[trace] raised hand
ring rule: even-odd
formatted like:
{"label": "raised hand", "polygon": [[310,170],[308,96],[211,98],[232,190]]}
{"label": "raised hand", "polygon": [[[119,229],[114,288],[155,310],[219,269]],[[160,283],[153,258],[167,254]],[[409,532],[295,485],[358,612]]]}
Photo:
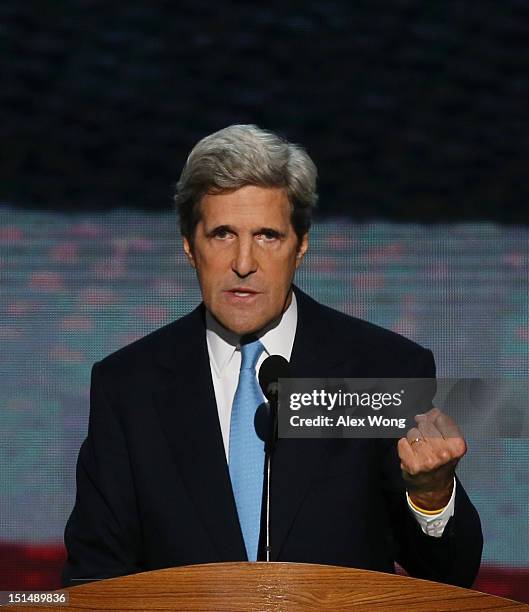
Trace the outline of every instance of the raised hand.
{"label": "raised hand", "polygon": [[402,472],[411,501],[420,508],[427,510],[439,510],[446,506],[451,497],[455,468],[461,457],[466,453],[467,445],[460,430],[451,417],[434,408],[415,417],[417,425],[408,431],[406,437],[399,440],[398,449]]}

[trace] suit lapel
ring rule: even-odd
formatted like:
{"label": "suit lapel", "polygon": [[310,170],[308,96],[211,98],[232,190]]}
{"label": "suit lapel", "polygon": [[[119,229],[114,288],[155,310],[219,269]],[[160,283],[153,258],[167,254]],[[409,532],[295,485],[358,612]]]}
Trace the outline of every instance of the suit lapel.
{"label": "suit lapel", "polygon": [[[283,545],[294,522],[297,513],[315,478],[323,474],[327,455],[334,441],[326,439],[279,439],[276,444],[272,464],[270,517],[271,515],[271,537],[272,559],[277,561]],[[325,313],[326,309],[299,290],[295,289],[298,307],[298,317],[296,333],[291,359],[291,376],[295,378],[318,378],[352,376],[357,358],[353,348],[340,346],[339,338],[332,338],[332,330],[325,325]]]}
{"label": "suit lapel", "polygon": [[186,488],[196,507],[197,513],[206,529],[221,561],[246,560],[246,553],[235,506],[218,417],[208,355],[202,306],[180,321],[179,333],[174,335],[174,346],[167,346],[159,355],[159,365],[173,371],[169,383],[157,393],[155,401],[159,416]]}

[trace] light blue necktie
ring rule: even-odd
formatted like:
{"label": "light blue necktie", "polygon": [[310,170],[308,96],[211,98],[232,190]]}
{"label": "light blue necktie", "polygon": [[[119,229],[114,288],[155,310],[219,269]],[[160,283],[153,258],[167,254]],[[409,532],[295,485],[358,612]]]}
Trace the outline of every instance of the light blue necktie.
{"label": "light blue necktie", "polygon": [[258,339],[250,343],[241,345],[241,365],[238,384],[234,398],[231,416],[229,451],[229,470],[241,528],[249,561],[256,561],[260,529],[264,463],[264,442],[257,437],[254,422],[256,409],[265,400],[257,381],[255,369],[258,360],[264,348]]}

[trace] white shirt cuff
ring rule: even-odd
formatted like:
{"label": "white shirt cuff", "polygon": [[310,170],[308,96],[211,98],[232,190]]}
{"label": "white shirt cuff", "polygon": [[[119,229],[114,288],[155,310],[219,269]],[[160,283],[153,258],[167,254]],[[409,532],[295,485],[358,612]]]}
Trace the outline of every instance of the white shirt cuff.
{"label": "white shirt cuff", "polygon": [[450,500],[444,509],[440,512],[433,515],[424,513],[417,510],[411,505],[409,496],[406,490],[406,497],[409,509],[421,527],[423,532],[427,535],[435,537],[441,537],[448,520],[454,515],[455,503],[456,482],[454,477],[453,491]]}

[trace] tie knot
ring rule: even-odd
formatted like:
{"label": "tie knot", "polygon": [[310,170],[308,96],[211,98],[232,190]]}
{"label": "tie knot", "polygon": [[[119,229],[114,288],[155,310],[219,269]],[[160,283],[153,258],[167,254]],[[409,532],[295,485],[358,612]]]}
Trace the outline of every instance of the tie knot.
{"label": "tie knot", "polygon": [[241,370],[246,369],[255,369],[258,360],[261,354],[264,349],[264,347],[259,340],[255,340],[255,341],[244,344],[241,345]]}

